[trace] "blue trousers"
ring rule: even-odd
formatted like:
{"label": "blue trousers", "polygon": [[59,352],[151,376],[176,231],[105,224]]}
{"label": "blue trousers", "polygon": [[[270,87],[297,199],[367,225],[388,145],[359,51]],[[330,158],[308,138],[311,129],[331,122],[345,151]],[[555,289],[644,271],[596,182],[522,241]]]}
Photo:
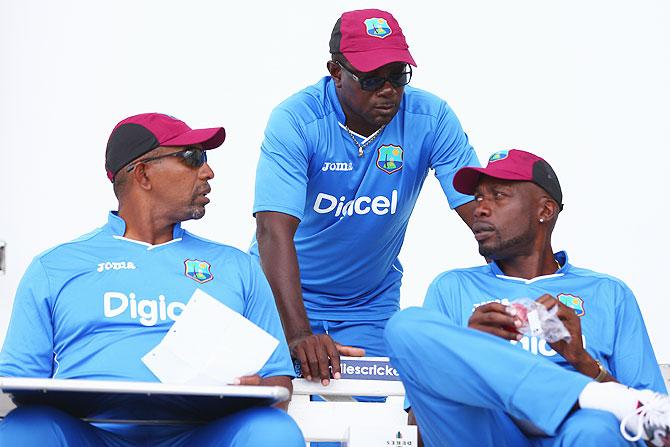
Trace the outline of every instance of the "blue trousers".
{"label": "blue trousers", "polygon": [[[582,390],[592,379],[581,374],[561,368],[549,360],[531,354],[497,337],[478,331],[454,325],[438,312],[419,308],[410,308],[396,314],[387,324],[385,335],[392,363],[399,371],[426,446],[531,447],[603,446],[612,447],[636,445],[625,441],[619,432],[619,423],[611,413],[593,410],[572,410]],[[533,435],[526,429],[520,429],[515,420],[528,421],[540,430]]]}
{"label": "blue trousers", "polygon": [[311,329],[314,334],[321,334],[325,333],[330,335],[332,339],[341,344],[365,349],[367,357],[373,357],[388,356],[383,338],[384,329],[388,320],[356,321],[340,321],[310,320]]}
{"label": "blue trousers", "polygon": [[0,424],[0,446],[14,446],[63,447],[68,446],[89,447],[171,446],[262,447],[272,446],[305,447],[305,441],[295,422],[283,411],[268,407],[245,410],[203,425],[189,426],[146,426],[118,427],[122,430],[109,431],[80,420],[52,407],[42,406],[24,406],[13,410]]}

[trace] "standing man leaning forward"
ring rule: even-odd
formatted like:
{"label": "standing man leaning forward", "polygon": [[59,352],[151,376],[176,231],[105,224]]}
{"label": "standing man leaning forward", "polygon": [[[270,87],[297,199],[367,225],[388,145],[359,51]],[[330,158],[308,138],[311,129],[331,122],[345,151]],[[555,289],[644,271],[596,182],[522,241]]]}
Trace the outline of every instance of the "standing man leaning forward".
{"label": "standing man leaning forward", "polygon": [[401,248],[410,215],[429,170],[433,168],[451,206],[469,224],[473,208],[472,197],[458,193],[452,186],[453,175],[460,167],[479,163],[457,118],[446,102],[427,92],[408,86],[415,65],[399,24],[389,12],[371,9],[345,12],[335,24],[330,41],[331,60],[327,62],[328,76],[284,101],[272,113],[266,130],[257,171],[254,211],[257,222],[256,239],[249,250],[260,260],[274,293],[292,356],[300,360],[304,377],[330,382],[329,363],[335,378],[340,376],[339,355],[386,355],[382,337],[385,323],[399,308],[399,297],[403,268],[397,258]]}
{"label": "standing man leaning forward", "polygon": [[[51,249],[36,257],[26,272],[17,291],[8,333],[0,357],[0,376],[157,382],[156,378],[140,359],[161,341],[198,287],[279,339],[278,347],[257,375],[240,378],[242,384],[283,386],[291,390],[292,365],[270,288],[256,261],[239,250],[203,239],[181,228],[180,222],[204,217],[213,174],[204,151],[221,146],[226,135],[223,128],[193,130],[183,122],[165,115],[152,113],[129,117],[115,126],[106,148],[106,168],[119,203],[118,212],[111,212],[105,225],[77,239]],[[262,447],[268,445],[305,446],[299,428],[285,412],[274,408],[260,408],[242,411],[203,425],[138,426],[113,423],[99,428],[53,408],[38,406],[19,406],[0,423],[0,446],[170,446],[189,445]],[[129,401],[112,402],[102,400],[92,418],[133,419],[138,409]],[[167,419],[180,419],[179,414],[188,414],[188,402],[181,413],[179,401],[167,399],[151,412],[163,411]],[[211,343],[238,343],[231,340],[211,340]]]}
{"label": "standing man leaning forward", "polygon": [[[428,446],[457,445],[491,447],[643,446],[646,439],[654,446],[670,446],[670,405],[665,386],[634,295],[621,280],[569,264],[566,252],[553,253],[550,238],[562,206],[561,187],[552,168],[542,159],[525,151],[511,150],[493,154],[486,168],[462,168],[454,178],[455,189],[476,196],[473,230],[481,254],[494,261],[484,266],[448,271],[437,277],[428,290],[423,309],[411,308],[397,314],[387,325],[386,336],[394,365],[398,368],[424,439]],[[571,335],[570,341],[549,342],[517,333],[521,315],[508,305],[516,298],[532,298],[550,309],[557,306],[557,315]]]}

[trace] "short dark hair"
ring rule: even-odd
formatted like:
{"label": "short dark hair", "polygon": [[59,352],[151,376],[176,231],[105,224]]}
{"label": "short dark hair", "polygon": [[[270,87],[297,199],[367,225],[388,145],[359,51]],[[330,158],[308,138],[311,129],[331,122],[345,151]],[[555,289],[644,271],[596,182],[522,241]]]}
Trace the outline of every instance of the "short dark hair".
{"label": "short dark hair", "polygon": [[128,180],[128,176],[124,169],[120,169],[114,177],[113,188],[114,193],[118,201],[120,201],[122,196],[125,191]]}

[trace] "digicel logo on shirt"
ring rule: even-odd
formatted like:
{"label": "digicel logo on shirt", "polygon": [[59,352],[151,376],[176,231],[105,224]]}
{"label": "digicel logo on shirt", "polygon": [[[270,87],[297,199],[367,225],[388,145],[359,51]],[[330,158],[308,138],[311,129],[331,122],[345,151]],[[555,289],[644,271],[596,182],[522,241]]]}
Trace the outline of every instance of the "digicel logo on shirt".
{"label": "digicel logo on shirt", "polygon": [[103,300],[104,316],[108,318],[113,318],[123,314],[127,313],[131,319],[138,319],[140,324],[144,326],[155,326],[158,321],[164,321],[168,319],[175,321],[185,308],[186,304],[176,301],[167,303],[164,295],[159,295],[158,299],[143,299],[137,300],[135,293],[130,293],[127,295],[123,293],[110,291],[104,293]]}
{"label": "digicel logo on shirt", "polygon": [[372,198],[368,196],[363,196],[349,200],[343,195],[339,198],[325,193],[319,193],[316,198],[312,209],[319,214],[327,214],[335,211],[335,217],[342,216],[364,215],[371,212],[376,215],[395,214],[397,209],[398,195],[397,190],[393,190],[391,194],[391,198],[381,195]]}

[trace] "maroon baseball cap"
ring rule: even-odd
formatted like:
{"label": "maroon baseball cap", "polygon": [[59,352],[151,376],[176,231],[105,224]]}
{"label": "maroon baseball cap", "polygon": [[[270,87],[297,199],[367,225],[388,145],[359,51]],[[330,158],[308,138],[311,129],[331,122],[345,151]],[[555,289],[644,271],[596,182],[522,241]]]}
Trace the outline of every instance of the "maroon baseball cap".
{"label": "maroon baseball cap", "polygon": [[496,152],[490,157],[486,168],[474,167],[463,167],[454,175],[453,184],[456,190],[464,194],[473,195],[482,175],[488,176],[499,179],[517,181],[530,181],[543,188],[563,209],[562,198],[562,191],[557,177],[553,169],[544,159],[528,152],[516,149]]}
{"label": "maroon baseball cap", "polygon": [[107,143],[105,165],[108,177],[113,183],[114,177],[121,168],[137,158],[160,146],[184,146],[196,144],[202,144],[203,150],[213,149],[221,145],[225,139],[225,129],[221,127],[201,129],[192,129],[183,121],[168,115],[157,113],[146,113],[129,117],[118,123],[114,128]]}
{"label": "maroon baseball cap", "polygon": [[416,66],[415,62],[410,53],[403,32],[395,18],[388,12],[376,9],[366,9],[346,12],[337,20],[332,32],[330,42],[330,54],[342,53],[353,67],[362,72],[370,72],[384,65],[395,62],[403,62]]}

